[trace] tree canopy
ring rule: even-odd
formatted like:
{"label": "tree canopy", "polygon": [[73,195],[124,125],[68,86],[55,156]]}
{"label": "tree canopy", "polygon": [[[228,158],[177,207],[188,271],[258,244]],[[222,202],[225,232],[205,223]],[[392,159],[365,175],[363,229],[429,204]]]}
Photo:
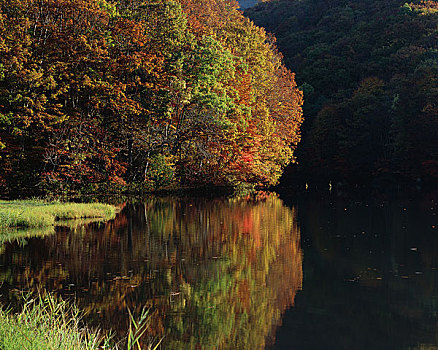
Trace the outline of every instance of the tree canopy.
{"label": "tree canopy", "polygon": [[303,140],[297,152],[299,167],[292,170],[294,180],[348,182],[352,184],[382,186],[389,182],[435,184],[438,178],[438,112],[436,102],[438,98],[438,39],[438,3],[434,1],[416,1],[408,4],[401,0],[378,1],[374,0],[296,1],[282,0],[262,3],[248,10],[246,14],[259,25],[274,33],[278,39],[278,45],[285,57],[285,64],[297,73],[297,79],[305,99],[304,111]]}
{"label": "tree canopy", "polygon": [[0,168],[0,185],[3,193],[82,190],[95,191],[104,188],[119,188],[133,183],[143,189],[152,189],[172,184],[176,186],[210,185],[235,186],[240,184],[269,185],[277,182],[285,166],[294,160],[293,152],[300,138],[302,94],[296,87],[293,74],[285,68],[272,38],[240,13],[236,1],[142,0],[113,2],[92,0],[24,0],[10,1],[0,0]]}

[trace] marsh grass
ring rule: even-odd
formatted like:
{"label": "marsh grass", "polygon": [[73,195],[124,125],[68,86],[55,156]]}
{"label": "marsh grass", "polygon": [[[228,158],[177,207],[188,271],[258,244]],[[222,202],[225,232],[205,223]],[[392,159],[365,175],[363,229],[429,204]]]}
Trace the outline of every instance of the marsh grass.
{"label": "marsh grass", "polygon": [[49,295],[26,301],[21,312],[17,314],[13,314],[7,310],[0,310],[0,349],[9,350],[21,350],[25,349],[32,350],[49,349],[64,350],[79,350],[98,349],[104,346],[108,346],[109,338],[102,337],[98,332],[94,332],[82,327],[80,313],[77,308],[69,305],[66,301],[58,300],[54,297]]}
{"label": "marsh grass", "polygon": [[126,339],[126,346],[127,350],[140,350],[144,349],[151,350],[157,350],[163,338],[159,340],[155,339],[151,340],[145,344],[141,342],[143,336],[149,327],[151,319],[149,315],[149,310],[145,308],[142,312],[137,319],[136,319],[128,309],[129,314],[130,318],[130,323],[128,333]]}
{"label": "marsh grass", "polygon": [[148,310],[144,311],[137,320],[130,313],[131,321],[128,333],[125,340],[115,345],[111,335],[104,335],[96,330],[91,330],[83,325],[81,312],[74,306],[49,294],[35,299],[26,298],[21,313],[14,314],[9,310],[0,310],[0,350],[46,350],[50,349],[57,350],[98,350],[102,349],[117,350],[123,349],[130,350],[156,350],[161,341],[142,343],[141,339],[151,323]]}
{"label": "marsh grass", "polygon": [[51,226],[55,225],[58,220],[76,219],[87,218],[100,218],[107,220],[114,218],[116,213],[116,207],[107,204],[97,203],[69,203],[47,202],[40,200],[21,200],[19,201],[0,201],[0,228],[14,227],[21,228],[34,228]]}

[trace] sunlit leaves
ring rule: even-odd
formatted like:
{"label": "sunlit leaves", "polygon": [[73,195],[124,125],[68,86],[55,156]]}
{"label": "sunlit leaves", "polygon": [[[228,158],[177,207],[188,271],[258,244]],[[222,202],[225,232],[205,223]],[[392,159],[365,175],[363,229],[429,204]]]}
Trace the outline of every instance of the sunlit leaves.
{"label": "sunlit leaves", "polygon": [[[2,116],[2,132],[0,136],[3,147],[0,157],[9,179],[8,189],[21,188],[21,180],[37,188],[75,190],[92,184],[92,188],[104,183],[131,183],[163,185],[200,184],[235,186],[241,183],[272,184],[276,182],[283,169],[292,159],[293,150],[298,142],[302,100],[291,73],[281,66],[281,58],[265,32],[244,18],[233,1],[214,1],[197,4],[186,1],[151,0],[127,2],[52,0],[18,0],[11,3],[2,0],[0,14],[0,109]],[[154,168],[165,170],[164,181],[158,181]]]}

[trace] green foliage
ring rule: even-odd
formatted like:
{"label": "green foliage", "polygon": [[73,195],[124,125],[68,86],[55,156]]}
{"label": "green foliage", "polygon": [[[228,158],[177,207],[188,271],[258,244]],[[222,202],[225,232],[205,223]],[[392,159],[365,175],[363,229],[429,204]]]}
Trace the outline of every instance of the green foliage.
{"label": "green foliage", "polygon": [[[227,105],[228,110],[225,116],[228,127],[224,130],[215,130],[214,134],[204,134],[204,142],[192,147],[191,152],[199,156],[184,166],[184,176],[190,183],[197,179],[210,179],[212,183],[236,186],[242,183],[248,183],[258,186],[276,183],[286,165],[293,161],[293,152],[300,139],[299,127],[302,121],[301,114],[302,94],[297,88],[292,74],[281,63],[281,56],[264,30],[256,26],[245,18],[236,10],[235,3],[215,0],[210,1],[204,0],[200,1],[182,0],[183,9],[187,13],[190,27],[195,33],[199,41],[205,40],[207,35],[213,37],[220,45],[211,46],[216,52],[220,49],[223,55],[215,53],[216,57],[222,57],[226,60],[218,67],[229,75],[222,75],[222,82],[214,76],[212,81],[220,82],[219,87],[226,93],[206,96],[225,98],[216,98],[215,103],[223,101],[222,106]],[[207,152],[206,142],[216,148]],[[233,60],[234,70],[229,66]],[[223,25],[224,21],[230,25]]]}
{"label": "green foliage", "polygon": [[158,154],[151,157],[148,170],[145,176],[149,180],[153,182],[153,188],[157,188],[169,185],[174,181],[174,167],[170,159],[161,154]]}
{"label": "green foliage", "polygon": [[120,16],[120,14],[115,3],[106,1],[107,0],[100,0],[99,2],[99,6],[107,12],[111,19],[112,18],[116,18]]}

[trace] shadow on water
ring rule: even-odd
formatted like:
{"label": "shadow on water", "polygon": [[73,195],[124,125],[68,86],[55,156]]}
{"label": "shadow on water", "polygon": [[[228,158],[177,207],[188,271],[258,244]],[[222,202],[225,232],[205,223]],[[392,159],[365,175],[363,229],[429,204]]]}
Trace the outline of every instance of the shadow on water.
{"label": "shadow on water", "polygon": [[116,219],[106,223],[91,223],[75,228],[57,227],[56,234],[42,238],[29,238],[25,246],[16,243],[5,243],[0,256],[0,279],[2,286],[0,292],[5,302],[15,302],[21,290],[43,288],[74,299],[87,314],[87,320],[92,324],[124,334],[128,321],[127,307],[137,313],[145,306],[154,310],[149,336],[164,336],[162,349],[262,349],[273,343],[276,329],[280,326],[283,313],[293,306],[296,293],[301,289],[303,256],[300,244],[300,232],[297,224],[295,208],[287,208],[276,195],[264,195],[257,198],[214,199],[162,198],[149,199],[142,203],[128,203]]}
{"label": "shadow on water", "polygon": [[437,204],[435,200],[395,201],[356,201],[331,198],[321,199],[301,198],[296,202],[304,254],[303,269],[304,273],[303,290],[297,295],[295,306],[285,313],[282,326],[277,333],[274,349],[436,349],[438,344],[438,251]]}

